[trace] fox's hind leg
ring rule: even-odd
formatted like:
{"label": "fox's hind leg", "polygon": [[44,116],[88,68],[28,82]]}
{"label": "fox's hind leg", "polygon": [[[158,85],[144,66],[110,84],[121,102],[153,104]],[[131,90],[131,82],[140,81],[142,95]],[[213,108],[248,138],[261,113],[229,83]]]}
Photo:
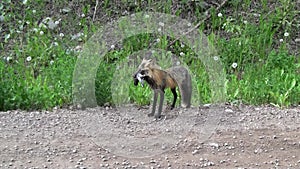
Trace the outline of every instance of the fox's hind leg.
{"label": "fox's hind leg", "polygon": [[155,111],[156,109],[156,105],[157,101],[158,93],[155,89],[154,91],[154,95],[152,108],[151,113],[148,114],[149,118],[150,116],[154,116]]}
{"label": "fox's hind leg", "polygon": [[177,97],[176,88],[171,89],[172,92],[174,97],[173,102],[171,106],[171,111],[175,106],[175,105]]}

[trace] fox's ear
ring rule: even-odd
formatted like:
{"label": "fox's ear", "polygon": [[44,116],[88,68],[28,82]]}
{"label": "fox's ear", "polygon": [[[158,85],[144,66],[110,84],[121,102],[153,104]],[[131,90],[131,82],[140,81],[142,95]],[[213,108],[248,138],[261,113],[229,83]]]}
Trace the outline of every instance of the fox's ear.
{"label": "fox's ear", "polygon": [[145,67],[149,67],[151,63],[152,62],[148,62],[148,60],[147,60],[144,66]]}
{"label": "fox's ear", "polygon": [[148,62],[152,64],[156,64],[156,59],[155,58],[153,59],[149,59]]}

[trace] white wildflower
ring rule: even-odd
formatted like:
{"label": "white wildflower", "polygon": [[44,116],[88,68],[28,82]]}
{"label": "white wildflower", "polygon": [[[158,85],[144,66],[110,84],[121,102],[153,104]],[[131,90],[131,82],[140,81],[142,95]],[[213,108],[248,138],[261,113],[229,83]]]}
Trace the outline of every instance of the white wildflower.
{"label": "white wildflower", "polygon": [[60,33],[59,35],[60,37],[64,37],[64,33]]}
{"label": "white wildflower", "polygon": [[279,39],[279,42],[283,42],[283,39]]}
{"label": "white wildflower", "polygon": [[150,16],[146,14],[144,17],[147,18],[151,17]]}
{"label": "white wildflower", "polygon": [[23,4],[26,5],[27,4],[27,0],[23,0]]}
{"label": "white wildflower", "polygon": [[58,42],[53,42],[54,47],[55,46],[58,46]]}
{"label": "white wildflower", "polygon": [[222,13],[217,13],[219,14],[216,16],[221,17],[223,16]]}
{"label": "white wildflower", "polygon": [[159,22],[159,26],[163,27],[164,25],[164,23],[163,22]]}
{"label": "white wildflower", "polygon": [[219,57],[218,56],[214,56],[213,58],[215,61],[219,60]]}
{"label": "white wildflower", "polygon": [[26,59],[27,62],[30,62],[32,60],[31,56],[28,56]]}
{"label": "white wildflower", "polygon": [[158,32],[161,32],[161,28],[158,28]]}
{"label": "white wildflower", "polygon": [[71,49],[66,49],[65,53],[68,55],[72,52]]}
{"label": "white wildflower", "polygon": [[2,15],[0,15],[0,22],[4,21],[4,16]]}
{"label": "white wildflower", "polygon": [[114,49],[115,47],[115,45],[111,45],[111,49]]}
{"label": "white wildflower", "polygon": [[9,39],[11,35],[10,34],[6,34],[5,37],[5,39]]}
{"label": "white wildflower", "polygon": [[35,32],[38,32],[38,29],[36,28],[31,29]]}
{"label": "white wildflower", "polygon": [[20,25],[19,28],[21,31],[25,28],[24,27],[23,25]]}
{"label": "white wildflower", "polygon": [[181,44],[181,48],[184,48],[186,46],[183,44]]}
{"label": "white wildflower", "polygon": [[232,65],[232,69],[233,67],[234,69],[238,66],[236,62],[235,61]]}
{"label": "white wildflower", "polygon": [[288,37],[289,35],[288,31],[287,33],[286,31],[284,34],[285,37]]}
{"label": "white wildflower", "polygon": [[44,32],[42,31],[40,31],[40,35],[44,35]]}
{"label": "white wildflower", "polygon": [[60,23],[60,20],[58,20],[54,22],[56,26]]}
{"label": "white wildflower", "polygon": [[180,56],[184,56],[185,54],[182,52],[180,52]]}
{"label": "white wildflower", "polygon": [[53,65],[54,61],[52,59],[50,62],[50,65]]}
{"label": "white wildflower", "polygon": [[84,12],[82,15],[81,13],[81,17],[85,17],[85,16]]}
{"label": "white wildflower", "polygon": [[180,61],[177,61],[176,64],[178,67],[180,65]]}
{"label": "white wildflower", "polygon": [[35,8],[34,10],[33,8],[32,13],[35,14],[36,12]]}
{"label": "white wildflower", "polygon": [[159,37],[157,40],[156,38],[156,42],[159,43],[160,41]]}
{"label": "white wildflower", "polygon": [[41,26],[43,28],[47,28],[47,26],[42,22],[38,25],[41,29]]}
{"label": "white wildflower", "polygon": [[80,32],[74,35],[73,34],[71,38],[72,40],[80,38],[83,34],[84,33]]}
{"label": "white wildflower", "polygon": [[57,24],[54,22],[53,21],[51,18],[48,22],[48,28],[53,30],[56,26],[57,28]]}
{"label": "white wildflower", "polygon": [[8,57],[10,56],[6,57],[6,61],[8,62],[13,59],[11,58],[13,57]]}
{"label": "white wildflower", "polygon": [[79,45],[75,47],[74,50],[74,51],[79,52],[82,50],[82,46]]}
{"label": "white wildflower", "polygon": [[62,12],[67,13],[71,11],[71,9],[67,7],[68,8],[64,8],[63,7]]}
{"label": "white wildflower", "polygon": [[254,13],[253,16],[258,17],[262,16],[261,15],[261,14]]}
{"label": "white wildflower", "polygon": [[187,26],[189,27],[193,24],[190,23],[188,23]]}

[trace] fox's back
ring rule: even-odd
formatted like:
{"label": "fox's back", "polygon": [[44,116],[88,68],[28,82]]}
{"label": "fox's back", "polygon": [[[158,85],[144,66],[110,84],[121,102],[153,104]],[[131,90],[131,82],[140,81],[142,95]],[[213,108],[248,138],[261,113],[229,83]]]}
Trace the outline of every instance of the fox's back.
{"label": "fox's back", "polygon": [[155,82],[157,85],[157,87],[162,88],[166,88],[170,87],[171,89],[176,88],[177,84],[175,80],[170,76],[168,72],[160,69],[152,68],[152,69],[150,68],[152,73],[152,77]]}

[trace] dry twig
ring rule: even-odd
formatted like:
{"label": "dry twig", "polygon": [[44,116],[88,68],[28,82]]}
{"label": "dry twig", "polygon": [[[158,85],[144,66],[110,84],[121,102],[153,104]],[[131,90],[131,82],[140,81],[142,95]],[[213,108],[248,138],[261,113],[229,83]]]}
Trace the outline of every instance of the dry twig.
{"label": "dry twig", "polygon": [[92,19],[94,23],[95,16],[97,11],[98,3],[99,5],[99,0],[96,0],[96,3],[94,11],[93,18]]}

